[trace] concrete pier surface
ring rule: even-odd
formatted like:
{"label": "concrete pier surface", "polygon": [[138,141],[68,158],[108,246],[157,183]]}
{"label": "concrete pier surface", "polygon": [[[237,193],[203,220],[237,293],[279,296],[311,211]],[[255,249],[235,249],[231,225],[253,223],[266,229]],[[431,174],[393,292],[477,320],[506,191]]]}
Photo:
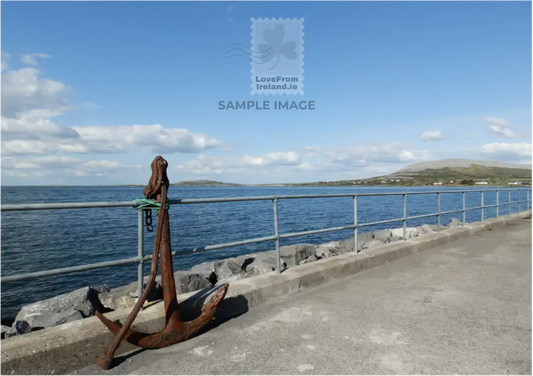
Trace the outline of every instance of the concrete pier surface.
{"label": "concrete pier surface", "polygon": [[246,313],[223,323],[196,338],[164,349],[141,351],[118,359],[121,363],[110,371],[102,371],[95,365],[78,370],[77,374],[532,374],[531,346],[532,242],[531,219],[526,219],[500,228],[486,231],[445,244],[298,294],[250,308]]}

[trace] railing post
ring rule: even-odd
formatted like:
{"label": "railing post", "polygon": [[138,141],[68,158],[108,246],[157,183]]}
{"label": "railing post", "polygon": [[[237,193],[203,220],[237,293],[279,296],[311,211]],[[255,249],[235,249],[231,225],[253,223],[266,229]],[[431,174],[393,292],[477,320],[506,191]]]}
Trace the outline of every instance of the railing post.
{"label": "railing post", "polygon": [[522,190],[518,189],[518,212],[522,211],[521,210],[521,191]]}
{"label": "railing post", "polygon": [[282,270],[281,265],[281,259],[279,241],[279,232],[278,219],[277,202],[277,198],[273,199],[274,221],[275,240],[276,254],[276,258],[277,274],[281,274]]}
{"label": "railing post", "polygon": [[406,234],[407,230],[406,231],[407,227],[407,195],[405,194],[403,194],[403,236],[404,240],[407,240]]}
{"label": "railing post", "polygon": [[463,226],[465,226],[466,218],[466,193],[464,190],[462,193],[462,206],[463,222]]}
{"label": "railing post", "polygon": [[482,189],[481,194],[481,220],[483,223],[484,219],[484,192]]}
{"label": "railing post", "polygon": [[441,221],[441,194],[439,191],[437,194],[437,207],[438,205],[437,211],[438,215],[437,225],[438,231],[440,231]]}
{"label": "railing post", "polygon": [[144,280],[143,279],[143,266],[144,264],[142,259],[144,256],[144,232],[143,216],[144,210],[138,210],[138,255],[141,259],[138,265],[138,294],[137,299],[141,297],[143,289]]}
{"label": "railing post", "polygon": [[512,214],[511,213],[511,189],[509,189],[508,194],[508,215]]}
{"label": "railing post", "polygon": [[529,210],[529,203],[530,199],[529,196],[530,198],[529,191],[530,193],[529,189],[525,192],[527,192],[527,197],[526,206],[526,210]]}
{"label": "railing post", "polygon": [[357,210],[358,212],[357,205],[357,196],[353,196],[354,208],[354,251],[356,255],[358,250],[358,226],[357,228],[358,223]]}
{"label": "railing post", "polygon": [[496,190],[496,216],[498,219],[499,215],[499,190]]}

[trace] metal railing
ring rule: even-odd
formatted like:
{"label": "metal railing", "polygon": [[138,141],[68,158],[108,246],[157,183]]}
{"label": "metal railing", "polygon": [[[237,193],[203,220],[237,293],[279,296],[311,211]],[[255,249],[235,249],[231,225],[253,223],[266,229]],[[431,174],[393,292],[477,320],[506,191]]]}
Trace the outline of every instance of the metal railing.
{"label": "metal railing", "polygon": [[[357,253],[359,228],[398,222],[403,222],[403,240],[407,239],[406,233],[408,220],[437,217],[437,225],[440,230],[442,216],[455,213],[462,213],[462,219],[463,227],[466,222],[466,211],[481,210],[481,220],[485,218],[485,209],[496,207],[496,217],[500,217],[500,206],[508,206],[508,214],[511,214],[511,204],[518,204],[518,212],[521,212],[521,203],[526,203],[526,211],[530,209],[530,189],[526,189],[527,193],[527,200],[520,200],[520,192],[525,189],[512,188],[510,189],[459,190],[436,191],[376,193],[341,194],[303,195],[268,196],[222,198],[188,199],[169,200],[169,205],[177,205],[253,201],[272,201],[274,218],[274,234],[269,236],[187,249],[172,252],[172,256],[190,254],[255,243],[270,241],[275,241],[277,273],[282,273],[280,247],[280,239],[346,230],[353,230],[354,240],[354,252]],[[349,197],[353,198],[353,207],[354,221],[352,225],[289,233],[280,235],[278,219],[278,201],[292,199],[334,198]],[[2,284],[57,275],[67,274],[101,268],[119,266],[129,264],[138,264],[138,291],[140,297],[143,287],[143,264],[152,259],[152,255],[144,255],[144,236],[143,209],[138,212],[138,257],[95,263],[2,277],[0,281]],[[358,223],[358,197],[369,196],[403,196],[403,214],[401,218],[364,223]],[[144,203],[139,200],[132,201],[106,202],[19,204],[1,206],[1,212],[18,211],[76,209],[97,208],[131,207],[136,208]],[[437,213],[407,216],[407,197],[414,195],[437,195]],[[462,194],[462,209],[457,210],[441,211],[441,194]],[[481,206],[466,208],[466,193],[481,193]],[[496,192],[496,205],[484,205],[484,192]],[[508,191],[508,201],[500,204],[500,192]],[[511,202],[511,191],[518,191],[518,201]]]}

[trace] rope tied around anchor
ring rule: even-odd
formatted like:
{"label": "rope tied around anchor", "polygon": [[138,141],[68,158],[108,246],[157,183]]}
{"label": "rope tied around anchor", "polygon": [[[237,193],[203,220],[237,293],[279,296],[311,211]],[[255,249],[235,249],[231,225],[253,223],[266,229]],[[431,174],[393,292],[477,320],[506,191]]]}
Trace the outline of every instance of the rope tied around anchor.
{"label": "rope tied around anchor", "polygon": [[[143,210],[144,216],[144,220],[145,226],[148,232],[153,232],[153,227],[152,210],[156,210],[156,215],[159,215],[161,207],[161,203],[154,200],[147,199],[145,198],[134,200],[142,203],[136,206],[136,210]],[[165,209],[169,210],[170,206],[167,202]]]}

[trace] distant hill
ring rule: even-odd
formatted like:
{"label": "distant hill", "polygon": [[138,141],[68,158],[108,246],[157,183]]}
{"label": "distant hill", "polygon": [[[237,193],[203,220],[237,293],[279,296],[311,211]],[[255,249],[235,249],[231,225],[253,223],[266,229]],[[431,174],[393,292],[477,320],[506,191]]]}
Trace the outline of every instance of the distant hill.
{"label": "distant hill", "polygon": [[416,172],[431,169],[452,168],[468,168],[474,166],[478,166],[490,168],[503,168],[525,170],[531,170],[532,166],[530,165],[515,164],[496,161],[477,160],[465,159],[447,159],[435,161],[417,163],[406,167],[396,172],[396,174],[404,172]]}
{"label": "distant hill", "polygon": [[398,180],[405,182],[415,182],[418,184],[429,184],[433,182],[440,181],[446,184],[452,181],[458,183],[464,180],[482,181],[486,181],[492,184],[506,184],[513,181],[524,181],[531,182],[533,178],[533,166],[493,161],[489,161],[470,159],[443,159],[445,160],[417,163],[403,168],[389,175],[380,176],[373,178],[387,181]]}
{"label": "distant hill", "polygon": [[474,160],[462,159],[449,159],[443,160],[413,164],[384,177],[390,178],[409,179],[472,179],[489,179],[494,178],[498,180],[527,179],[531,180],[532,172],[532,165],[527,165],[515,164],[493,161]]}
{"label": "distant hill", "polygon": [[220,182],[211,180],[193,180],[189,181],[182,181],[170,184],[172,186],[215,186],[219,187],[224,186],[242,186],[241,184],[231,183]]}

